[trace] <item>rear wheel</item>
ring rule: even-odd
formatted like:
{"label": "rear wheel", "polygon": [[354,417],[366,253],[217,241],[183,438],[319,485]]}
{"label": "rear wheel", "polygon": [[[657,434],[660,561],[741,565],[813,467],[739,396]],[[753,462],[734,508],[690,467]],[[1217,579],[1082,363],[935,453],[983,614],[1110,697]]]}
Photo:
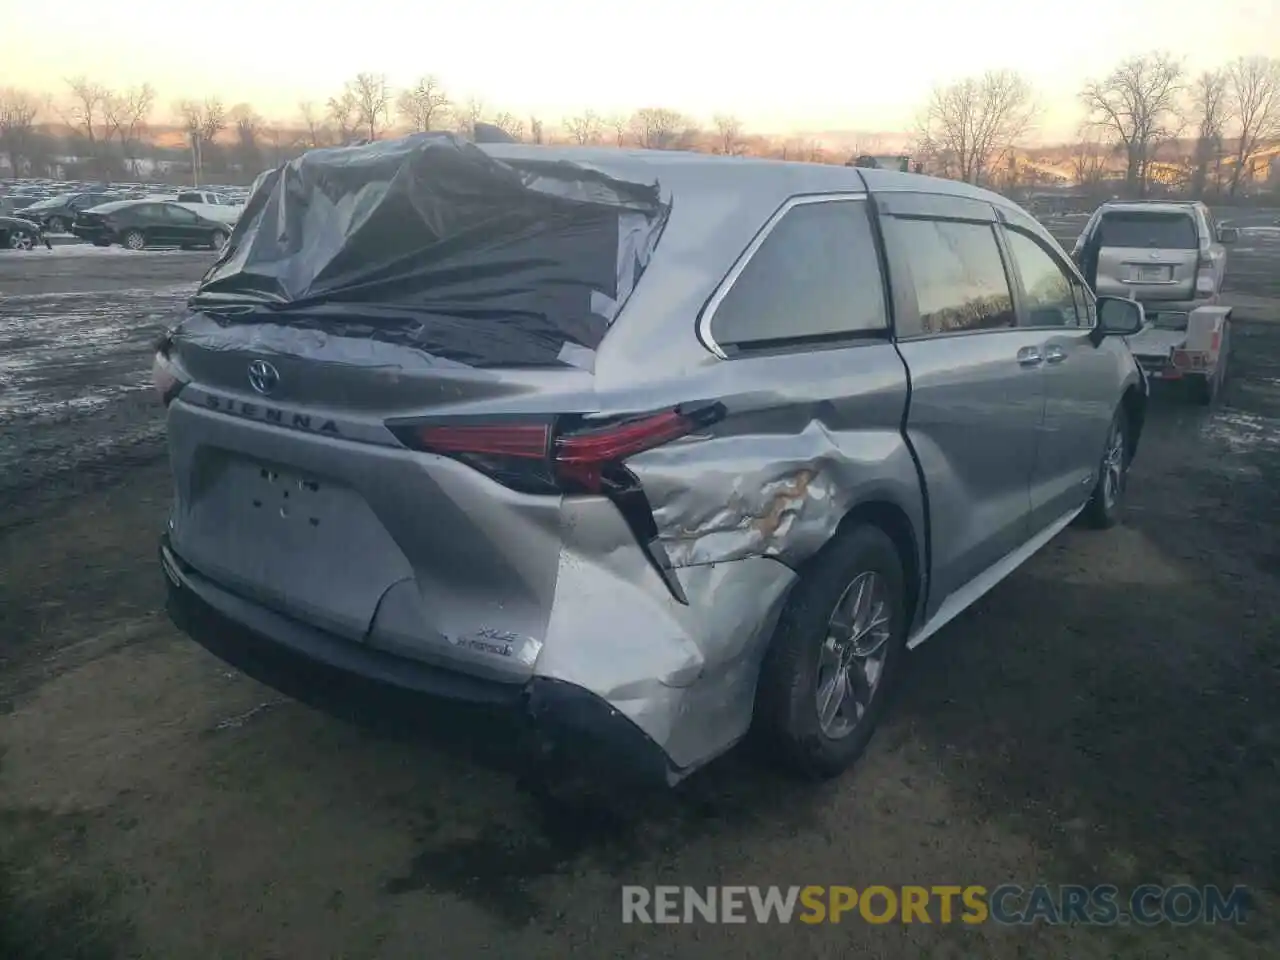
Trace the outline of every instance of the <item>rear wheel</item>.
{"label": "rear wheel", "polygon": [[146,245],[146,238],[142,231],[138,230],[130,230],[123,236],[122,241],[123,245],[130,250],[139,251],[143,250]]}
{"label": "rear wheel", "polygon": [[211,234],[209,246],[213,251],[219,251],[224,247],[229,237],[227,231],[216,230]]}
{"label": "rear wheel", "polygon": [[1092,494],[1081,516],[1085,524],[1096,529],[1106,529],[1118,524],[1121,515],[1129,465],[1128,441],[1127,437],[1128,419],[1122,406],[1116,412],[1108,435],[1099,470],[1099,475]]}
{"label": "rear wheel", "polygon": [[65,233],[67,229],[67,221],[63,218],[59,216],[55,216],[50,218],[47,225],[48,232],[53,233]]}
{"label": "rear wheel", "polygon": [[19,230],[10,234],[8,244],[11,249],[18,250],[30,250],[34,248],[35,244],[35,239],[32,234]]}
{"label": "rear wheel", "polygon": [[877,527],[861,526],[839,534],[809,565],[788,600],[763,663],[757,690],[755,733],[774,759],[807,776],[830,778],[847,769],[862,754],[883,711],[887,694],[905,653],[906,616],[903,565],[892,540]]}

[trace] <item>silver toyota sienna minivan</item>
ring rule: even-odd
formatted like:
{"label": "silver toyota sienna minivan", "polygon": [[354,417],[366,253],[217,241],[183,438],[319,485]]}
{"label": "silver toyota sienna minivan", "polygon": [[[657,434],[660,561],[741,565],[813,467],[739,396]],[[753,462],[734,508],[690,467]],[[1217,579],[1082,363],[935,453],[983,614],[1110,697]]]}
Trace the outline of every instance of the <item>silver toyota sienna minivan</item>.
{"label": "silver toyota sienna minivan", "polygon": [[155,357],[155,384],[166,406],[175,501],[160,550],[174,621],[218,655],[298,697],[349,680],[429,698],[480,703],[514,715],[579,756],[617,760],[630,771],[674,783],[753,732],[793,769],[824,777],[845,770],[864,748],[904,657],[1076,519],[1100,529],[1115,524],[1144,419],[1148,387],[1124,340],[1143,323],[1137,302],[1094,297],[1058,243],[1011,201],[960,183],[880,170],[662,152],[472,144],[440,133],[311,152],[261,177],[231,238]]}

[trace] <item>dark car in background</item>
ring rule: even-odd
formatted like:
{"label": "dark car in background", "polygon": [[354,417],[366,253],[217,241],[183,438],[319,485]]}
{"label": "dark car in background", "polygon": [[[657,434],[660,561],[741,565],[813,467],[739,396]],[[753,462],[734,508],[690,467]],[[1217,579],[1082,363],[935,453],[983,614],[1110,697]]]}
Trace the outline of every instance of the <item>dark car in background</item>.
{"label": "dark car in background", "polygon": [[29,250],[39,245],[52,246],[38,224],[20,217],[0,216],[0,250]]}
{"label": "dark car in background", "polygon": [[107,203],[80,214],[75,220],[71,230],[76,236],[102,246],[118,243],[132,250],[141,250],[149,246],[205,247],[219,251],[226,242],[232,230],[228,225],[205,218],[187,208],[174,203],[151,200],[127,200]]}
{"label": "dark car in background", "polygon": [[80,212],[118,198],[116,194],[105,192],[85,192],[65,194],[39,201],[21,210],[19,215],[38,224],[51,233],[66,233]]}

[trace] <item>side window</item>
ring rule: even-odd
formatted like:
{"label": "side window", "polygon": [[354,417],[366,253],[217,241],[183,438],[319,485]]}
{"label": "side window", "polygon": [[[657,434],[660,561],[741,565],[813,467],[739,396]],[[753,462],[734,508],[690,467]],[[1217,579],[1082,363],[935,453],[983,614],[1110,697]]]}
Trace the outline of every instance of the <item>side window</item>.
{"label": "side window", "polygon": [[893,241],[908,259],[923,335],[1007,328],[1015,325],[1015,315],[1007,277],[991,224],[921,219],[891,218]]}
{"label": "side window", "polygon": [[174,223],[191,225],[198,221],[195,213],[175,204],[166,204],[161,206],[166,219]]}
{"label": "side window", "polygon": [[1025,297],[1025,314],[1022,319],[1023,325],[1034,327],[1074,327],[1088,324],[1082,323],[1069,275],[1048,252],[1034,238],[1012,227],[1004,232]]}
{"label": "side window", "polygon": [[777,222],[715,308],[711,321],[711,336],[723,347],[763,345],[773,341],[834,336],[887,329],[887,318],[878,256],[863,200],[839,201],[796,204]]}
{"label": "side window", "polygon": [[176,201],[185,203],[188,202],[198,203],[202,201],[200,193],[186,192],[178,194]]}

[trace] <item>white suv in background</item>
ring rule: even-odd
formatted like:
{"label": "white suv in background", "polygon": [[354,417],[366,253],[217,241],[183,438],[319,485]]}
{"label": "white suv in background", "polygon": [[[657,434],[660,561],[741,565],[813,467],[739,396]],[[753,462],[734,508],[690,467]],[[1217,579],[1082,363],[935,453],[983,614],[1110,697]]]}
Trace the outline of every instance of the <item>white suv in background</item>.
{"label": "white suv in background", "polygon": [[1237,228],[1217,225],[1209,208],[1200,201],[1130,201],[1105,203],[1094,212],[1074,246],[1072,256],[1097,295],[1129,298],[1142,302],[1149,326],[1130,342],[1135,354],[1149,375],[1160,379],[1186,380],[1202,403],[1212,402],[1226,376],[1230,308],[1219,304],[1227,262],[1226,245],[1237,240]]}

